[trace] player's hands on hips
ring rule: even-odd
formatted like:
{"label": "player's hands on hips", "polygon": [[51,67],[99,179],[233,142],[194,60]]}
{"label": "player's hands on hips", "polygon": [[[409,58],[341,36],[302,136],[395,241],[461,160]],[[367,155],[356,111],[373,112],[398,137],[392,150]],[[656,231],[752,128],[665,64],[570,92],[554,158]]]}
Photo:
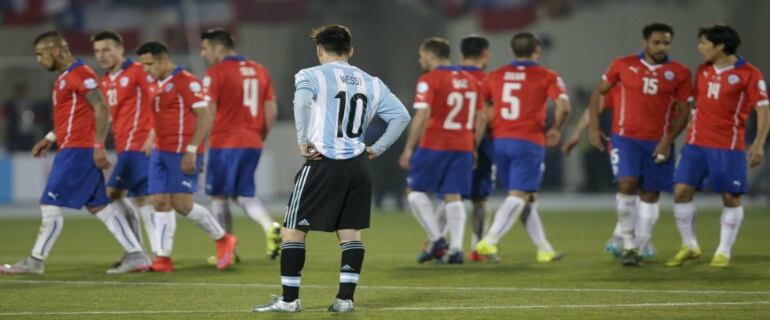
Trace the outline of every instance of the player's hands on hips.
{"label": "player's hands on hips", "polygon": [[561,131],[555,128],[552,128],[547,131],[546,136],[546,146],[551,147],[558,145],[559,142],[561,138]]}
{"label": "player's hands on hips", "polygon": [[182,171],[187,175],[191,175],[195,173],[197,168],[196,167],[196,161],[197,154],[192,152],[185,152],[180,163]]}
{"label": "player's hands on hips", "polygon": [[578,144],[580,140],[580,136],[578,135],[573,135],[567,140],[562,144],[561,151],[565,156],[568,156],[571,152],[574,147]]}
{"label": "player's hands on hips", "polygon": [[96,165],[99,169],[105,170],[109,168],[110,168],[111,164],[106,155],[106,151],[103,147],[101,148],[94,148],[93,155],[94,160]]}
{"label": "player's hands on hips", "polygon": [[408,170],[410,169],[410,162],[412,157],[413,151],[411,150],[404,150],[399,159],[399,164],[403,169]]}
{"label": "player's hands on hips", "polygon": [[764,153],[763,146],[755,143],[753,144],[752,144],[747,153],[749,165],[752,169],[753,168],[757,166],[762,162],[764,157]]}
{"label": "player's hands on hips", "polygon": [[653,155],[654,162],[660,164],[668,161],[670,154],[671,146],[671,142],[664,139],[657,145]]}
{"label": "player's hands on hips", "polygon": [[320,160],[321,158],[321,154],[315,147],[312,143],[307,143],[309,144],[302,144],[299,146],[300,152],[301,155],[305,158],[309,160]]}
{"label": "player's hands on hips", "polygon": [[45,139],[42,139],[33,146],[32,151],[32,155],[35,157],[41,157],[45,156],[48,150],[52,147],[53,143],[53,142],[49,140],[44,138]]}
{"label": "player's hands on hips", "polygon": [[604,152],[605,150],[604,141],[607,140],[606,136],[597,128],[591,128],[589,131],[589,141],[592,146],[598,150]]}
{"label": "player's hands on hips", "polygon": [[378,156],[374,150],[374,149],[370,147],[366,147],[365,151],[366,151],[368,159],[371,160],[377,157],[379,157]]}

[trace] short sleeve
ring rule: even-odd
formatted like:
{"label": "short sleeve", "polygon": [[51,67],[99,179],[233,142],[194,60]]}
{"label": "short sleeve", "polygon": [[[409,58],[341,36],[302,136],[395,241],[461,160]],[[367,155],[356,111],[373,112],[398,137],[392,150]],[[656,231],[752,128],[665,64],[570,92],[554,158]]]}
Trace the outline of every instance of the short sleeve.
{"label": "short sleeve", "polygon": [[314,80],[312,75],[310,75],[308,70],[301,70],[295,74],[295,91],[304,90],[308,90],[312,92],[314,96],[317,95],[317,87]]}
{"label": "short sleeve", "polygon": [[71,85],[74,90],[79,94],[84,95],[89,91],[99,89],[98,80],[96,75],[92,72],[84,71],[79,74],[79,77],[76,78]]}
{"label": "short sleeve", "polygon": [[748,84],[747,93],[750,100],[749,101],[751,106],[762,107],[768,107],[770,104],[768,100],[767,85],[760,71],[754,70]]}
{"label": "short sleeve", "polygon": [[551,77],[547,86],[547,93],[548,97],[552,100],[562,99],[567,100],[569,99],[567,93],[566,86],[562,78],[558,74],[553,74],[553,76]]}
{"label": "short sleeve", "polygon": [[180,93],[183,97],[185,101],[189,101],[189,103],[193,109],[208,107],[208,103],[206,99],[203,94],[203,89],[200,81],[196,79],[190,79],[184,87],[178,89]]}
{"label": "short sleeve", "polygon": [[687,102],[691,100],[693,94],[692,83],[692,76],[690,71],[685,68],[680,74],[681,79],[678,80],[678,85],[676,91],[675,101],[680,102]]}
{"label": "short sleeve", "polygon": [[415,109],[424,109],[429,108],[434,96],[434,84],[430,80],[429,74],[425,74],[420,77],[417,84],[413,107]]}
{"label": "short sleeve", "polygon": [[602,79],[607,82],[610,83],[614,84],[620,81],[620,77],[621,65],[622,63],[620,59],[615,59],[609,67],[607,71],[602,75]]}
{"label": "short sleeve", "polygon": [[206,100],[213,101],[217,101],[218,99],[217,80],[213,67],[207,70],[202,81],[203,89],[203,94]]}

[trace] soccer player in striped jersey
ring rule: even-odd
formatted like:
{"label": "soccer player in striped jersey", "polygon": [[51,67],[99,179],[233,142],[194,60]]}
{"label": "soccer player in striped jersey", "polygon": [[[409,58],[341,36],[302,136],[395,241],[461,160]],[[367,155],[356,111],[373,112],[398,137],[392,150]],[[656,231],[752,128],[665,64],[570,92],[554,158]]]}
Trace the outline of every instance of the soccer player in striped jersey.
{"label": "soccer player in striped jersey", "polygon": [[[545,168],[545,147],[558,145],[563,127],[566,123],[571,112],[565,84],[557,73],[538,64],[540,56],[540,41],[532,33],[520,33],[513,36],[510,43],[515,59],[511,63],[492,72],[485,78],[482,88],[482,99],[487,102],[495,150],[495,162],[500,183],[507,193],[507,197],[495,214],[492,224],[484,237],[475,248],[479,254],[496,258],[498,250],[497,245],[502,236],[507,233],[528,205],[530,213],[526,224],[534,223],[526,228],[537,247],[536,261],[541,262],[550,262],[561,258],[561,253],[555,251],[546,238],[537,210],[536,193],[539,189]],[[546,101],[550,99],[555,103],[554,122],[549,129],[545,125],[547,106]]]}
{"label": "soccer player in striped jersey", "polygon": [[274,260],[280,252],[280,225],[273,220],[256,195],[254,176],[262,150],[263,140],[267,135],[277,116],[277,109],[271,77],[265,67],[236,53],[234,49],[234,41],[230,33],[222,29],[212,29],[201,34],[201,55],[210,66],[203,80],[204,94],[215,112],[215,117],[209,142],[209,155],[206,173],[206,193],[212,197],[212,212],[226,231],[232,233],[232,220],[229,208],[229,199],[239,204],[250,218],[260,224],[266,236],[267,257]]}
{"label": "soccer player in striped jersey", "polygon": [[35,157],[43,157],[55,142],[59,149],[54,159],[45,189],[40,199],[42,216],[39,232],[30,256],[14,264],[0,266],[0,273],[19,274],[31,273],[42,274],[44,270],[44,261],[61,233],[63,225],[62,208],[80,209],[84,206],[105,224],[110,233],[116,238],[127,254],[119,268],[108,270],[108,273],[122,273],[145,270],[151,265],[135,235],[129,230],[128,223],[124,216],[118,213],[107,197],[102,170],[111,167],[103,146],[109,129],[109,110],[99,89],[96,73],[81,60],[72,55],[65,39],[56,30],[40,34],[33,42],[38,63],[47,70],[59,72],[53,88],[53,104],[54,130],[34,146],[32,153]]}
{"label": "soccer player in striped jersey", "polygon": [[[336,232],[340,242],[341,254],[339,289],[335,301],[327,309],[332,312],[349,312],[354,310],[354,291],[359,280],[365,250],[360,231],[369,227],[371,198],[371,178],[364,165],[369,160],[382,154],[399,137],[409,120],[409,115],[404,106],[381,80],[347,63],[353,52],[351,34],[345,26],[330,25],[313,30],[312,37],[315,41],[318,59],[321,65],[301,70],[295,76],[294,112],[300,154],[307,160],[296,176],[295,187],[289,202],[282,232],[281,272],[282,296],[274,298],[271,303],[254,307],[253,312],[297,312],[301,310],[299,291],[305,258],[305,241],[308,231]],[[385,133],[371,146],[364,145],[364,133],[375,115],[387,122]]]}
{"label": "soccer player in striped jersey", "polygon": [[[639,248],[645,247],[651,239],[653,228],[659,216],[659,192],[671,192],[673,187],[674,160],[670,155],[673,149],[673,141],[686,124],[689,107],[691,73],[685,65],[671,59],[668,54],[674,33],[670,25],[653,22],[642,29],[642,51],[638,54],[620,57],[613,61],[592,95],[590,105],[589,139],[591,144],[601,151],[605,150],[599,127],[600,97],[614,87],[619,89],[615,96],[613,118],[613,133],[611,139],[611,161],[618,189],[616,197],[618,219],[623,237],[623,251],[620,262],[627,266],[637,266],[640,261]],[[634,220],[634,210],[638,216]]]}
{"label": "soccer player in striped jersey", "polygon": [[[723,204],[719,245],[711,261],[711,267],[727,267],[730,263],[732,247],[737,237],[744,214],[740,196],[747,191],[747,167],[757,167],[764,158],[763,149],[770,126],[769,102],[766,83],[760,70],[735,53],[741,43],[738,32],[729,26],[719,24],[700,28],[698,35],[698,50],[706,61],[698,67],[694,87],[695,107],[686,138],[686,144],[681,151],[679,161],[674,175],[675,191],[674,215],[683,243],[681,249],[666,265],[674,267],[679,266],[686,260],[699,258],[701,251],[693,229],[696,210],[693,200],[696,189],[709,185],[712,191],[722,196]],[[752,109],[756,115],[757,131],[753,143],[746,149],[745,123]]]}
{"label": "soccer player in striped jersey", "polygon": [[[450,63],[450,45],[444,38],[432,37],[423,41],[418,50],[420,64],[425,73],[418,79],[414,107],[416,111],[404,149],[399,160],[402,168],[409,170],[407,194],[412,213],[427,235],[428,242],[418,256],[418,264],[447,255],[446,261],[457,265],[464,262],[462,247],[466,217],[462,196],[470,194],[472,181],[473,155],[477,141],[481,139],[484,130],[482,109],[478,79]],[[442,196],[450,239],[449,245],[443,237],[428,193],[436,193]]]}
{"label": "soccer player in striped jersey", "polygon": [[174,213],[177,212],[192,221],[216,242],[217,260],[216,269],[226,269],[234,259],[234,252],[237,241],[235,236],[225,231],[205,207],[193,202],[192,194],[197,190],[198,175],[203,165],[203,150],[200,146],[211,125],[212,118],[203,94],[203,89],[199,79],[173,62],[166,46],[158,42],[149,42],[141,45],[136,52],[147,73],[156,80],[156,91],[152,104],[155,122],[156,142],[150,158],[149,181],[148,186],[155,209],[156,228],[159,232],[159,248],[151,270],[158,272],[172,272],[174,269],[171,258],[176,224]]}
{"label": "soccer player in striped jersey", "polygon": [[154,139],[153,120],[150,104],[153,87],[152,80],[140,64],[124,56],[123,38],[114,31],[106,30],[96,33],[91,39],[96,60],[105,71],[100,80],[100,88],[106,98],[110,109],[113,134],[118,158],[107,184],[107,194],[111,201],[126,217],[136,237],[142,241],[141,229],[139,223],[143,221],[152,253],[157,253],[157,237],[153,225],[153,208],[148,198],[147,174],[149,166],[149,156]]}

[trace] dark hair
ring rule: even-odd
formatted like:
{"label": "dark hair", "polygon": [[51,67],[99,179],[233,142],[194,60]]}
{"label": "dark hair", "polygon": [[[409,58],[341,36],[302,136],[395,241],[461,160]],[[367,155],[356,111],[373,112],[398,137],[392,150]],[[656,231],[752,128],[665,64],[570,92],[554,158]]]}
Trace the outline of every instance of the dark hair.
{"label": "dark hair", "polygon": [[463,57],[468,58],[477,58],[481,56],[483,52],[489,48],[489,41],[484,37],[477,35],[471,35],[466,37],[461,40],[461,53]]}
{"label": "dark hair", "polygon": [[56,45],[66,45],[66,41],[62,35],[58,32],[54,30],[50,30],[52,31],[47,31],[40,34],[34,39],[33,45],[37,45],[42,42],[45,41],[52,41],[56,42]]}
{"label": "dark hair", "polygon": [[316,28],[311,31],[311,39],[315,40],[316,44],[322,46],[326,52],[333,52],[338,55],[342,55],[349,54],[352,48],[352,35],[348,28],[342,25],[329,25],[317,28]]}
{"label": "dark hair", "polygon": [[207,40],[211,42],[223,45],[225,48],[230,49],[234,48],[234,40],[232,36],[229,32],[224,29],[220,28],[213,28],[215,29],[210,29],[206,31],[201,34],[201,40]]}
{"label": "dark hair", "polygon": [[111,30],[104,30],[94,34],[91,38],[91,42],[93,42],[105,40],[112,40],[119,45],[123,46],[123,39],[121,35]]}
{"label": "dark hair", "polygon": [[540,40],[533,34],[529,32],[523,32],[515,35],[511,38],[510,43],[512,49],[516,57],[531,57],[534,53],[536,49],[540,44]]}
{"label": "dark hair", "polygon": [[135,53],[140,56],[146,54],[150,54],[154,57],[158,57],[164,55],[169,55],[169,50],[165,45],[161,43],[156,41],[147,42],[139,46]]}
{"label": "dark hair", "polygon": [[716,46],[722,43],[724,46],[722,51],[726,54],[731,55],[735,54],[741,43],[740,37],[737,31],[728,25],[722,24],[714,24],[716,25],[707,26],[700,28],[698,34],[698,38],[704,37]]}
{"label": "dark hair", "polygon": [[451,49],[449,43],[446,39],[438,37],[430,37],[423,41],[420,47],[421,49],[434,54],[438,58],[446,59],[450,58]]}
{"label": "dark hair", "polygon": [[674,35],[674,31],[672,27],[668,24],[655,22],[647,25],[642,29],[642,34],[644,39],[649,39],[654,32],[662,32],[671,34],[672,38]]}

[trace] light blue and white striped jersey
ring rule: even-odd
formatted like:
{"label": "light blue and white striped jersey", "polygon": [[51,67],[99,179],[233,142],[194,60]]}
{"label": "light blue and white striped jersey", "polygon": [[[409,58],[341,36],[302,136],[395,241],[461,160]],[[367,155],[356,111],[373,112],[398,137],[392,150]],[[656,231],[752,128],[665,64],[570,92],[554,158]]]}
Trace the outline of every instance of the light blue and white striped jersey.
{"label": "light blue and white striped jersey", "polygon": [[[372,147],[378,155],[385,151],[399,136],[409,120],[409,116],[403,104],[393,95],[389,89],[379,78],[373,77],[356,67],[344,62],[333,62],[301,70],[295,76],[295,120],[297,124],[299,145],[310,141],[323,156],[332,159],[349,159],[357,156],[365,151],[364,134],[375,114],[387,122],[389,126],[401,127],[401,130],[394,130],[377,141]],[[302,101],[302,91],[312,92],[312,102],[308,102],[310,111],[308,119],[303,119],[305,112],[298,112],[296,108],[304,108]]]}

